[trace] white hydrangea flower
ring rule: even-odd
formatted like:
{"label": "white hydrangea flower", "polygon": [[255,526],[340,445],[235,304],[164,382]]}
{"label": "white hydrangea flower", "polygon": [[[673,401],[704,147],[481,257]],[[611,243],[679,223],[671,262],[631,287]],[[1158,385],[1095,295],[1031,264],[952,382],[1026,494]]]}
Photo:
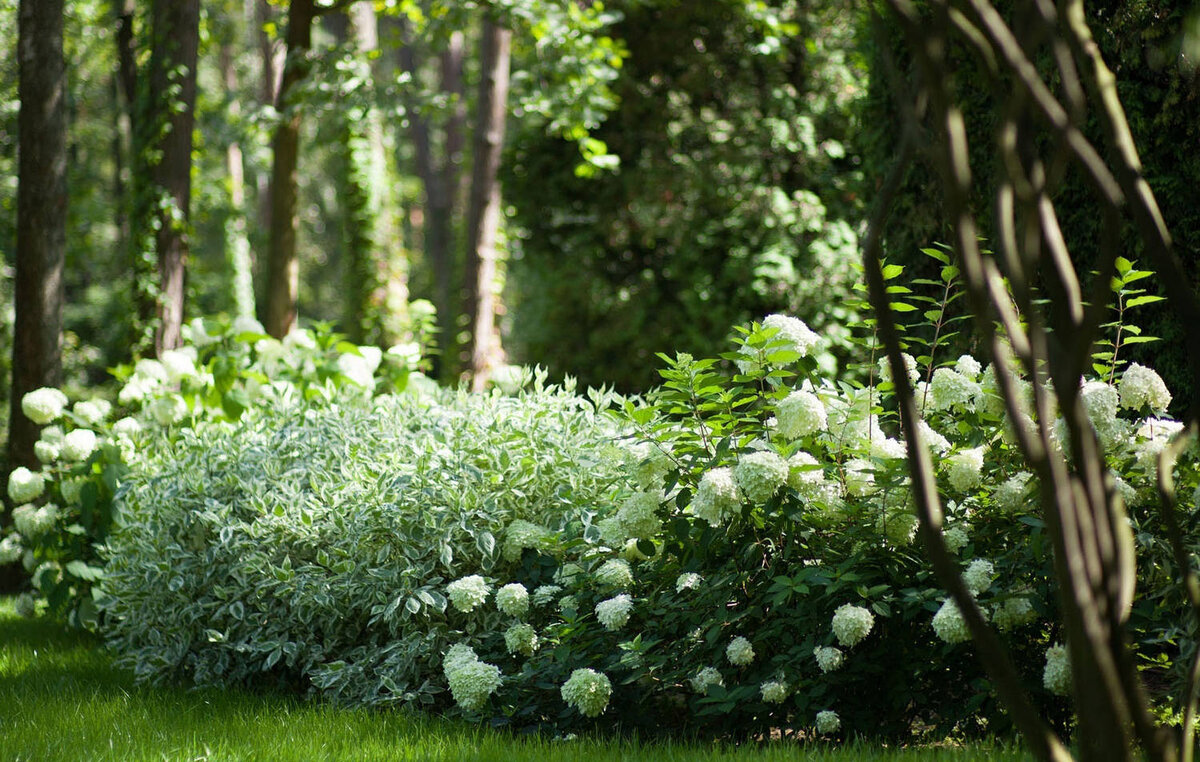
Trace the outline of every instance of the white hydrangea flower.
{"label": "white hydrangea flower", "polygon": [[[932,619],[932,627],[939,638],[949,644],[955,644],[967,642],[971,637],[963,616],[955,601],[951,598],[947,598]],[[982,615],[987,613],[981,611]]]}
{"label": "white hydrangea flower", "polygon": [[975,595],[984,592],[991,586],[995,573],[993,562],[983,559],[973,559],[963,574],[964,582],[969,590]]}
{"label": "white hydrangea flower", "polygon": [[794,440],[825,429],[827,425],[827,414],[824,405],[816,395],[808,391],[794,391],[776,405],[775,416],[777,423],[777,431],[788,440]]}
{"label": "white hydrangea flower", "polygon": [[981,393],[980,385],[957,371],[946,367],[935,369],[930,383],[928,403],[932,410],[973,410],[975,398]]}
{"label": "white hydrangea flower", "polygon": [[1030,501],[1027,495],[1030,481],[1034,476],[1028,472],[1018,472],[1000,485],[993,494],[993,501],[999,508],[1008,513],[1016,512],[1026,507]]}
{"label": "white hydrangea flower", "polygon": [[767,703],[781,703],[787,698],[789,691],[788,683],[777,680],[771,680],[760,683],[760,693],[763,701]]}
{"label": "white hydrangea flower", "polygon": [[529,595],[525,586],[519,583],[510,583],[500,588],[496,594],[496,604],[498,609],[504,613],[516,618],[522,618],[527,612],[529,608]]}
{"label": "white hydrangea flower", "polygon": [[57,460],[61,451],[61,445],[58,443],[50,442],[43,440],[38,440],[34,445],[34,453],[40,463],[45,464],[51,464]]}
{"label": "white hydrangea flower", "polygon": [[982,480],[982,469],[984,462],[984,446],[958,451],[944,460],[947,479],[953,489],[962,492],[967,492],[979,486]]}
{"label": "white hydrangea flower", "polygon": [[630,456],[633,461],[635,480],[641,489],[647,491],[661,490],[664,478],[674,465],[670,457],[660,446],[647,442],[639,442],[630,449]]}
{"label": "white hydrangea flower", "polygon": [[40,436],[40,440],[50,443],[61,445],[65,435],[62,428],[58,426],[48,426],[42,429]]}
{"label": "white hydrangea flower", "polygon": [[0,564],[7,564],[15,562],[22,557],[23,549],[22,544],[22,538],[19,533],[13,532],[0,541]]}
{"label": "white hydrangea flower", "polygon": [[751,663],[755,657],[755,653],[749,640],[741,636],[737,636],[731,640],[726,649],[726,656],[729,662],[736,666],[745,666]]}
{"label": "white hydrangea flower", "polygon": [[944,541],[948,551],[956,554],[965,547],[969,542],[969,537],[966,531],[960,527],[956,526],[946,530],[944,534]]}
{"label": "white hydrangea flower", "polygon": [[559,601],[559,609],[562,613],[574,615],[578,609],[578,605],[576,597],[572,595],[568,595],[562,597]]}
{"label": "white hydrangea flower", "polygon": [[1033,621],[1036,617],[1036,613],[1029,599],[1023,596],[1006,598],[1002,603],[995,606],[993,612],[993,621],[998,629],[1003,632],[1012,630],[1018,627]]}
{"label": "white hydrangea flower", "polygon": [[375,389],[374,369],[370,366],[369,360],[360,354],[346,353],[339,356],[337,362],[338,371],[354,384],[368,390]]}
{"label": "white hydrangea flower", "polygon": [[8,494],[12,501],[17,504],[31,502],[43,494],[46,483],[45,476],[40,472],[33,472],[22,466],[12,471],[9,477],[8,488]]}
{"label": "white hydrangea flower", "polygon": [[1184,426],[1182,422],[1176,420],[1151,417],[1141,421],[1135,433],[1138,437],[1148,439],[1161,439],[1167,442],[1173,436],[1182,430]]}
{"label": "white hydrangea flower", "polygon": [[846,398],[832,396],[826,399],[826,407],[828,419],[827,429],[831,438],[841,447],[856,447],[876,435],[880,430],[877,416],[871,412],[872,402],[872,391],[868,389],[854,391]]}
{"label": "white hydrangea flower", "polygon": [[606,629],[612,631],[618,630],[628,622],[632,609],[633,602],[631,597],[625,594],[621,594],[597,603],[595,607],[597,618]]}
{"label": "white hydrangea flower", "polygon": [[726,467],[708,470],[701,478],[690,505],[690,511],[698,518],[707,522],[714,527],[720,526],[726,518],[737,510],[741,502],[741,492],[736,483],[731,469]]}
{"label": "white hydrangea flower", "polygon": [[489,697],[502,685],[502,678],[499,668],[478,660],[473,650],[459,643],[447,653],[443,662],[443,670],[455,702],[466,711],[478,711],[483,708]]}
{"label": "white hydrangea flower", "polygon": [[167,374],[168,380],[172,383],[178,383],[183,380],[194,378],[197,374],[195,363],[195,350],[190,348],[176,350],[167,350],[161,353],[160,360]]}
{"label": "white hydrangea flower", "polygon": [[118,401],[121,406],[129,407],[141,402],[154,393],[159,383],[153,380],[136,374],[127,381],[118,394]]}
{"label": "white hydrangea flower", "polygon": [[506,648],[510,654],[517,655],[532,656],[539,646],[539,640],[533,627],[526,623],[515,623],[506,630],[504,637]]}
{"label": "white hydrangea flower", "polygon": [[651,492],[635,492],[623,502],[617,514],[617,518],[627,537],[642,539],[649,539],[655,537],[662,527],[662,523],[656,514],[660,504],[664,498],[660,491]]}
{"label": "white hydrangea flower", "polygon": [[763,328],[774,328],[778,331],[773,339],[786,341],[788,345],[782,348],[794,350],[802,357],[807,356],[812,349],[819,343],[819,336],[814,332],[802,321],[796,318],[778,314],[770,314],[762,322]]}
{"label": "white hydrangea flower", "polygon": [[951,444],[947,438],[932,428],[925,420],[921,420],[918,426],[922,442],[927,446],[939,454],[944,454],[951,449]]}
{"label": "white hydrangea flower", "polygon": [[787,463],[778,454],[768,451],[758,451],[745,454],[740,457],[733,471],[734,480],[746,498],[755,503],[763,503],[770,499],[788,480],[789,470]]}
{"label": "white hydrangea flower", "polygon": [[841,727],[841,723],[839,715],[835,711],[829,710],[824,710],[817,713],[815,723],[815,728],[820,735],[831,735],[838,732]]}
{"label": "white hydrangea flower", "polygon": [[700,574],[693,572],[688,572],[678,575],[676,582],[676,589],[677,593],[681,593],[685,590],[697,588],[703,581]]}
{"label": "white hydrangea flower", "polygon": [[540,607],[545,606],[554,601],[562,590],[561,586],[555,585],[542,585],[535,589],[532,598],[534,605]]}
{"label": "white hydrangea flower", "polygon": [[507,561],[515,563],[521,559],[522,554],[525,549],[536,549],[553,535],[549,529],[518,518],[510,523],[505,532],[505,536],[501,550],[502,557]]}
{"label": "white hydrangea flower", "polygon": [[621,588],[629,587],[633,582],[633,574],[629,563],[622,559],[610,559],[602,564],[595,572],[595,579],[602,584],[610,587]]}
{"label": "white hydrangea flower", "polygon": [[149,358],[144,358],[139,360],[135,363],[134,374],[135,375],[159,384],[165,383],[169,380],[169,375],[162,363],[157,360]]}
{"label": "white hydrangea flower", "polygon": [[1124,479],[1119,476],[1115,476],[1114,481],[1115,491],[1119,495],[1126,506],[1133,507],[1137,507],[1143,502],[1138,491]]}
{"label": "white hydrangea flower", "polygon": [[21,400],[21,408],[26,417],[37,425],[44,425],[50,423],[61,417],[68,403],[66,395],[58,389],[50,387],[42,387],[24,395]]}
{"label": "white hydrangea flower", "polygon": [[449,583],[447,590],[452,603],[456,609],[464,613],[469,613],[485,601],[490,592],[487,582],[480,575],[470,575]]}
{"label": "white hydrangea flower", "polygon": [[1043,674],[1043,685],[1049,692],[1062,696],[1070,695],[1072,683],[1069,656],[1067,649],[1064,645],[1057,644],[1047,649],[1046,658]]}
{"label": "white hydrangea flower", "polygon": [[974,381],[980,376],[981,370],[981,363],[969,354],[964,354],[957,359],[954,369],[956,372],[969,380]]}
{"label": "white hydrangea flower", "polygon": [[585,571],[580,565],[573,563],[563,563],[555,573],[555,581],[561,584],[566,585],[574,584],[575,580],[584,575]]}
{"label": "white hydrangea flower", "polygon": [[805,451],[798,451],[788,458],[787,463],[789,471],[787,485],[803,496],[810,497],[819,490],[825,479],[824,471],[815,457]]}
{"label": "white hydrangea flower", "polygon": [[905,509],[881,514],[877,526],[892,545],[902,547],[909,545],[914,539],[919,527],[919,521],[916,515],[910,510]]}
{"label": "white hydrangea flower", "polygon": [[1161,377],[1154,370],[1133,362],[1124,372],[1119,385],[1121,407],[1137,411],[1146,408],[1160,412],[1166,410],[1170,404],[1172,397]]}
{"label": "white hydrangea flower", "polygon": [[112,408],[111,402],[100,398],[77,402],[74,406],[72,412],[88,426],[97,426],[106,419]]}
{"label": "white hydrangea flower", "polygon": [[120,419],[113,424],[113,432],[120,436],[131,437],[140,432],[142,427],[139,421],[132,417],[127,416]]}
{"label": "white hydrangea flower", "polygon": [[378,369],[381,363],[383,355],[383,351],[378,347],[370,345],[362,345],[358,347],[359,353],[366,363],[372,374]]}
{"label": "white hydrangea flower", "polygon": [[61,455],[65,461],[75,462],[87,459],[95,450],[98,444],[96,434],[88,429],[76,429],[65,435],[61,449]]}
{"label": "white hydrangea flower", "polygon": [[607,676],[589,668],[575,669],[561,688],[561,694],[565,702],[587,717],[598,717],[606,708],[612,691],[611,682]]}
{"label": "white hydrangea flower", "polygon": [[[917,361],[913,356],[907,353],[902,353],[901,357],[904,363],[910,384],[916,384],[920,378],[920,373]],[[886,355],[879,359],[878,364],[880,378],[885,381],[892,382],[891,370],[889,359]]]}
{"label": "white hydrangea flower", "polygon": [[845,660],[844,653],[839,649],[834,647],[819,646],[813,649],[814,657],[820,669],[823,673],[827,673],[837,670],[843,665]]}
{"label": "white hydrangea flower", "polygon": [[1107,448],[1111,447],[1122,433],[1122,422],[1118,419],[1119,396],[1117,389],[1101,381],[1090,381],[1083,384],[1080,393],[1081,398],[1088,416],[1102,444]]}
{"label": "white hydrangea flower", "polygon": [[894,438],[888,437],[882,438],[874,438],[871,443],[870,451],[872,456],[884,459],[903,459],[907,457],[907,449],[906,444]]}
{"label": "white hydrangea flower", "polygon": [[188,413],[187,403],[179,395],[171,394],[156,399],[150,407],[150,413],[161,426],[169,426],[182,420]]}
{"label": "white hydrangea flower", "polygon": [[852,647],[867,637],[871,631],[874,623],[874,615],[865,608],[850,604],[843,604],[834,613],[831,624],[835,636],[841,645],[848,648]]}
{"label": "white hydrangea flower", "polygon": [[24,504],[13,509],[12,514],[13,525],[21,535],[28,537],[37,537],[52,529],[59,516],[59,507],[54,504],[49,504],[39,507],[29,504]]}
{"label": "white hydrangea flower", "polygon": [[720,686],[724,686],[723,677],[718,669],[708,666],[700,669],[694,677],[688,679],[692,688],[696,693],[705,694],[710,686],[716,685]]}
{"label": "white hydrangea flower", "polygon": [[872,493],[874,486],[874,465],[871,461],[861,458],[855,458],[847,461],[844,466],[844,485],[846,496],[862,497]]}

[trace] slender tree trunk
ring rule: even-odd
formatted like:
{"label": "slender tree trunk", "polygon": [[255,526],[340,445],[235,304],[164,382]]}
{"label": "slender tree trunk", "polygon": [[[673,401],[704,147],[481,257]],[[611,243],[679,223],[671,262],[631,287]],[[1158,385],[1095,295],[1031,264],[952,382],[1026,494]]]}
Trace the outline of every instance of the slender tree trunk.
{"label": "slender tree trunk", "polygon": [[157,312],[158,324],[155,334],[156,354],[181,344],[185,293],[185,276],[189,245],[187,229],[190,209],[191,181],[191,159],[195,116],[196,74],[198,57],[200,0],[159,0],[153,4],[152,28],[153,44],[150,65],[150,98],[154,108],[164,109],[166,130],[157,141],[158,161],[154,168],[155,185],[168,203],[159,205],[156,244],[160,292]]}
{"label": "slender tree trunk", "polygon": [[[235,137],[226,148],[226,161],[230,184],[230,213],[226,223],[225,240],[230,267],[235,313],[241,317],[253,317],[255,313],[252,254],[246,228],[244,163],[240,142]],[[240,102],[237,96],[238,84],[232,43],[221,44],[219,55],[223,84],[230,97],[228,108],[229,121],[236,125],[240,122],[241,112]]]}
{"label": "slender tree trunk", "polygon": [[62,383],[61,340],[67,201],[66,172],[66,81],[63,51],[63,0],[19,0],[18,63],[19,78],[17,240],[14,301],[15,313],[8,449],[9,466],[39,466],[33,450],[40,428],[23,414],[21,403],[24,394],[43,386],[58,386]]}
{"label": "slender tree trunk", "polygon": [[470,367],[473,388],[482,388],[500,351],[498,338],[495,334],[495,311],[496,243],[501,217],[501,203],[498,173],[505,131],[509,74],[511,33],[489,19],[484,22],[480,49],[481,75],[479,85],[468,220],[468,243],[465,287],[468,295],[465,311],[471,327]]}
{"label": "slender tree trunk", "polygon": [[272,141],[273,163],[271,182],[271,208],[266,307],[266,329],[274,337],[284,337],[296,322],[299,279],[296,243],[298,225],[297,206],[298,184],[297,173],[301,115],[293,100],[293,91],[309,70],[307,58],[311,45],[311,29],[315,11],[313,0],[292,0],[289,6],[286,59],[276,102],[281,116]]}
{"label": "slender tree trunk", "polygon": [[465,146],[465,129],[467,114],[463,75],[464,65],[464,34],[460,31],[454,31],[450,36],[446,50],[440,55],[441,89],[450,98],[453,105],[445,127],[445,139],[442,165],[440,170],[442,186],[448,190],[444,214],[439,222],[445,227],[445,239],[452,242],[455,211],[465,205],[466,195],[469,190],[462,171],[463,153]]}

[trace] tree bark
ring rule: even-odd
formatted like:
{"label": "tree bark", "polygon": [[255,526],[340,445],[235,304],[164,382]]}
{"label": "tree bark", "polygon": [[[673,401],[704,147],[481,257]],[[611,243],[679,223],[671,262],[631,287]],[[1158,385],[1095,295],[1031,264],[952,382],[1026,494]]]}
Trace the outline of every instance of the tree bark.
{"label": "tree bark", "polygon": [[189,245],[187,228],[190,210],[191,180],[191,161],[195,112],[200,6],[199,0],[158,0],[152,7],[152,33],[153,45],[150,64],[150,100],[152,107],[165,111],[165,131],[160,134],[156,147],[159,158],[153,172],[157,192],[165,195],[166,204],[157,204],[158,228],[155,235],[159,282],[155,352],[160,352],[181,345],[185,292],[185,276]]}
{"label": "tree bark", "polygon": [[294,102],[293,92],[308,70],[308,54],[311,47],[311,26],[315,14],[313,0],[292,0],[289,6],[285,64],[276,102],[281,117],[272,139],[273,163],[271,182],[271,209],[266,302],[266,330],[273,336],[281,338],[289,332],[296,322],[299,279],[296,243],[298,225],[297,206],[298,185],[297,172],[301,120],[300,113]]}
{"label": "tree bark", "polygon": [[18,73],[19,78],[17,239],[14,298],[15,312],[8,456],[9,466],[39,467],[32,448],[39,435],[39,427],[24,415],[21,406],[23,395],[40,387],[62,385],[61,340],[67,201],[66,102],[66,78],[63,51],[63,0],[19,0]]}
{"label": "tree bark", "polygon": [[[226,147],[226,162],[230,185],[230,213],[226,223],[225,240],[230,269],[235,312],[239,317],[253,317],[255,313],[252,254],[246,228],[245,207],[245,177],[243,156],[240,143],[235,136]],[[232,43],[221,44],[219,55],[223,84],[229,97],[228,113],[230,122],[236,125],[240,121],[241,109],[237,93],[238,84]]]}
{"label": "tree bark", "polygon": [[465,307],[471,328],[470,367],[473,387],[477,389],[485,385],[500,350],[495,330],[495,310],[496,242],[501,216],[501,203],[498,173],[505,131],[510,57],[511,32],[489,19],[484,21],[480,50],[481,74],[479,85],[468,220],[468,244],[465,288],[468,296]]}

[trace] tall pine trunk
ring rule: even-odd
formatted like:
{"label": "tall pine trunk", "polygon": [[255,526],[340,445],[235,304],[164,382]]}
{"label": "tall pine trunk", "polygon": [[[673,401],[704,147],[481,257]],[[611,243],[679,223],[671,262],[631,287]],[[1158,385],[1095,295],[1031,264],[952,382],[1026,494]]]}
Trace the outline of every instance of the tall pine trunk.
{"label": "tall pine trunk", "polygon": [[155,238],[159,281],[155,351],[160,352],[181,345],[185,292],[185,277],[189,248],[188,233],[191,187],[191,161],[195,112],[200,6],[199,0],[156,0],[152,9],[152,50],[150,64],[150,101],[153,108],[161,109],[158,119],[165,127],[156,141],[158,159],[153,170],[156,192],[162,195],[156,211],[158,222]]}
{"label": "tall pine trunk", "polygon": [[301,116],[292,94],[307,73],[312,23],[315,13],[313,0],[292,0],[289,6],[285,64],[276,102],[281,117],[272,139],[273,162],[270,191],[271,201],[270,234],[267,269],[265,327],[272,336],[284,337],[296,322],[299,278],[296,244],[298,225],[298,185],[297,172]]}
{"label": "tall pine trunk", "polygon": [[63,0],[19,0],[18,57],[19,76],[17,238],[14,299],[15,312],[8,456],[9,466],[39,466],[32,447],[39,437],[39,427],[24,415],[20,404],[24,394],[43,386],[58,386],[62,383],[61,340],[67,202],[66,101],[66,79],[63,52]]}
{"label": "tall pine trunk", "polygon": [[495,322],[496,243],[501,217],[501,202],[498,175],[505,130],[509,76],[511,32],[487,18],[481,34],[480,57],[481,73],[477,98],[472,173],[469,203],[465,290],[467,294],[465,309],[471,329],[470,368],[473,388],[480,389],[486,384],[492,368],[501,355]]}

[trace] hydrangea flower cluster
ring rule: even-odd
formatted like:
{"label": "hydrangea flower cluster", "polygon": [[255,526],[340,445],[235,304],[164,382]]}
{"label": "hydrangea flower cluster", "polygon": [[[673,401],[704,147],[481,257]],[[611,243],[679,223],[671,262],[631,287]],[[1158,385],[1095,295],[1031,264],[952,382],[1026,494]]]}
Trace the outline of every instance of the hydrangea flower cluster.
{"label": "hydrangea flower cluster", "polygon": [[18,504],[30,502],[41,496],[45,490],[46,482],[44,475],[39,472],[33,472],[23,466],[15,469],[10,473],[7,491],[13,502]]}
{"label": "hydrangea flower cluster", "polygon": [[945,530],[944,535],[944,540],[947,550],[951,553],[957,553],[968,545],[969,541],[969,537],[966,531],[958,525]]}
{"label": "hydrangea flower cluster", "polygon": [[958,371],[947,367],[935,369],[929,387],[929,407],[934,410],[957,411],[973,410],[975,398],[981,394],[980,385]]}
{"label": "hydrangea flower cluster", "polygon": [[630,596],[625,594],[621,594],[612,598],[604,600],[596,604],[595,611],[597,618],[606,629],[612,631],[618,630],[628,622],[632,608],[633,602]]}
{"label": "hydrangea flower cluster", "polygon": [[817,713],[815,721],[815,728],[820,735],[831,735],[837,733],[841,727],[841,723],[839,715],[835,711],[829,710],[824,710]]}
{"label": "hydrangea flower cluster", "polygon": [[865,608],[849,604],[842,604],[834,613],[831,624],[835,636],[841,645],[848,648],[852,647],[867,637],[871,631],[874,623],[874,615]]}
{"label": "hydrangea flower cluster", "polygon": [[101,398],[79,401],[72,408],[73,414],[88,426],[97,426],[105,420],[111,411],[112,407],[111,403]]}
{"label": "hydrangea flower cluster", "polygon": [[507,528],[501,550],[502,559],[514,563],[520,561],[524,549],[537,549],[551,534],[550,530],[545,527],[520,519],[511,522]]}
{"label": "hydrangea flower cluster", "polygon": [[561,586],[555,585],[541,585],[535,589],[532,598],[534,605],[540,607],[546,606],[554,601],[562,590]]}
{"label": "hydrangea flower cluster", "polygon": [[779,314],[770,314],[762,322],[763,328],[775,328],[778,332],[773,338],[787,342],[786,349],[791,349],[802,357],[806,356],[819,342],[821,338],[802,321],[796,318]]}
{"label": "hydrangea flower cluster", "polygon": [[676,582],[676,592],[680,593],[685,590],[697,588],[703,581],[700,574],[693,572],[685,572],[678,576]]}
{"label": "hydrangea flower cluster", "polygon": [[993,620],[997,628],[1001,631],[1010,631],[1033,621],[1036,617],[1036,613],[1029,599],[1023,596],[1007,598],[1001,603],[995,606],[993,612]]}
{"label": "hydrangea flower cluster", "polygon": [[499,668],[479,660],[473,649],[463,644],[456,644],[449,649],[443,660],[443,671],[455,702],[466,711],[478,711],[483,708],[489,697],[502,685],[502,678]]}
{"label": "hydrangea flower cluster", "polygon": [[42,535],[53,527],[59,516],[59,509],[57,505],[50,503],[39,508],[31,504],[24,504],[13,509],[12,518],[14,526],[20,534],[29,537],[36,537]]}
{"label": "hydrangea flower cluster", "polygon": [[952,487],[959,492],[967,492],[979,486],[982,480],[982,475],[984,448],[980,446],[959,451],[950,456],[945,462],[947,479]]}
{"label": "hydrangea flower cluster", "polygon": [[490,593],[490,589],[486,581],[480,575],[471,575],[454,581],[447,586],[447,591],[453,605],[456,609],[464,613],[469,613],[484,602]]}
{"label": "hydrangea flower cluster", "polygon": [[55,388],[43,387],[26,394],[22,397],[21,406],[23,413],[34,423],[40,425],[49,424],[61,417],[68,403],[67,395]]}
{"label": "hydrangea flower cluster", "polygon": [[1158,412],[1165,411],[1170,404],[1172,396],[1158,373],[1151,369],[1133,362],[1124,371],[1119,386],[1121,407],[1137,411],[1146,408]]}
{"label": "hydrangea flower cluster", "polygon": [[505,646],[509,653],[516,655],[532,656],[539,646],[538,637],[533,627],[526,623],[516,623],[509,627],[504,633]]}
{"label": "hydrangea flower cluster", "polygon": [[993,493],[992,498],[996,505],[1006,512],[1011,513],[1019,511],[1027,505],[1027,493],[1030,482],[1033,477],[1031,473],[1022,471],[1008,478]]}
{"label": "hydrangea flower cluster", "polygon": [[662,488],[664,478],[674,465],[669,455],[660,448],[645,442],[639,442],[631,450],[631,455],[634,460],[634,477],[637,484],[645,491],[654,491]]}
{"label": "hydrangea flower cluster", "polygon": [[741,501],[741,492],[734,479],[732,469],[725,467],[708,470],[701,478],[691,502],[690,510],[696,517],[706,521],[713,527],[720,526],[729,515],[738,509]]}
{"label": "hydrangea flower cluster", "polygon": [[971,636],[959,607],[952,598],[947,598],[932,619],[932,626],[936,634],[940,639],[949,644],[963,643],[970,640]]}
{"label": "hydrangea flower cluster", "polygon": [[816,395],[808,391],[802,390],[792,392],[776,405],[775,413],[778,433],[788,440],[794,440],[825,429],[827,425],[827,414],[824,405]]}
{"label": "hydrangea flower cluster", "polygon": [[752,502],[761,504],[770,499],[778,489],[786,484],[789,476],[789,466],[778,454],[768,451],[757,451],[741,455],[733,472],[735,482],[745,496]]}
{"label": "hydrangea flower cluster", "polygon": [[1057,644],[1047,649],[1043,675],[1043,686],[1051,693],[1062,696],[1070,695],[1072,684],[1068,650],[1064,645]]}
{"label": "hydrangea flower cluster", "polygon": [[973,594],[977,595],[987,590],[991,585],[995,575],[994,564],[986,559],[973,559],[962,576],[967,587]]}
{"label": "hydrangea flower cluster", "polygon": [[810,497],[817,493],[824,482],[825,476],[824,471],[817,459],[809,453],[802,451],[798,451],[788,458],[787,463],[789,470],[787,485],[805,497]]}
{"label": "hydrangea flower cluster", "polygon": [[752,663],[755,657],[755,653],[751,644],[745,637],[737,636],[731,640],[726,649],[726,656],[729,662],[736,666],[745,666]]}
{"label": "hydrangea flower cluster", "polygon": [[724,686],[724,682],[723,677],[718,669],[708,666],[700,669],[689,681],[692,688],[695,692],[703,694],[707,692],[708,688],[713,685]]}
{"label": "hydrangea flower cluster", "polygon": [[524,617],[529,608],[529,595],[527,589],[521,583],[510,583],[502,587],[497,591],[495,596],[497,608],[502,612],[518,619]]}
{"label": "hydrangea flower cluster", "polygon": [[760,688],[760,693],[763,701],[767,703],[781,703],[787,698],[789,691],[788,683],[777,680],[772,680],[761,683]]}
{"label": "hydrangea flower cluster", "polygon": [[561,687],[561,695],[565,702],[587,717],[597,717],[606,709],[612,690],[611,682],[606,675],[589,668],[575,669],[569,678]]}
{"label": "hydrangea flower cluster", "polygon": [[0,540],[0,564],[6,564],[15,562],[22,557],[23,550],[22,545],[22,536],[18,533],[13,533]]}
{"label": "hydrangea flower cluster", "polygon": [[93,453],[98,445],[97,435],[89,429],[76,429],[65,435],[63,439],[60,452],[62,458],[67,461],[74,462],[85,460]]}
{"label": "hydrangea flower cluster", "polygon": [[614,588],[626,588],[633,584],[633,574],[629,563],[622,559],[611,559],[604,562],[595,572],[595,579],[602,584]]}
{"label": "hydrangea flower cluster", "polygon": [[663,524],[656,514],[663,497],[662,493],[658,491],[640,491],[634,493],[624,501],[619,510],[617,516],[621,528],[627,537],[643,539],[655,538]]}
{"label": "hydrangea flower cluster", "polygon": [[823,673],[828,673],[839,669],[843,664],[845,659],[844,654],[841,650],[835,647],[819,646],[813,649],[814,657],[820,669]]}
{"label": "hydrangea flower cluster", "polygon": [[871,461],[864,458],[854,458],[847,461],[844,466],[844,488],[846,495],[857,497],[863,497],[871,493],[874,487],[874,465]]}

